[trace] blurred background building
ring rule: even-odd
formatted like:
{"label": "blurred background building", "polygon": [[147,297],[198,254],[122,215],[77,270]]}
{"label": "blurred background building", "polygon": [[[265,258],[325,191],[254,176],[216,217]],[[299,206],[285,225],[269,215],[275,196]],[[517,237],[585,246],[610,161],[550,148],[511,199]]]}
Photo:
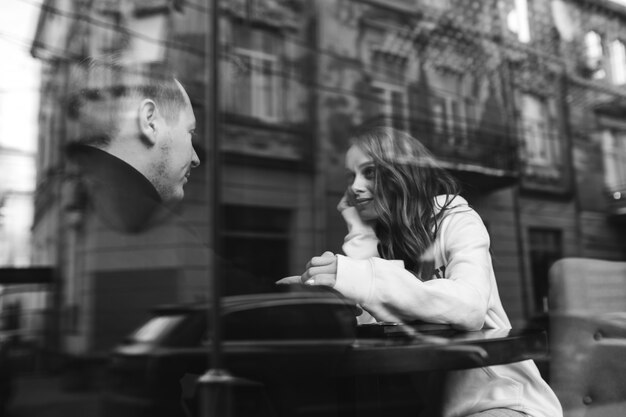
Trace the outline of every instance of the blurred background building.
{"label": "blurred background building", "polygon": [[47,300],[46,295],[49,288],[42,284],[19,278],[10,272],[14,269],[26,270],[32,266],[32,249],[31,230],[33,221],[38,124],[39,83],[40,65],[28,54],[41,1],[33,1],[35,5],[0,3],[0,54],[2,61],[0,68],[0,340],[10,333],[24,341],[40,344],[45,326],[43,318]]}
{"label": "blurred background building", "polygon": [[37,61],[32,60],[25,49],[33,33],[21,33],[23,38],[18,37],[19,30],[18,23],[37,16],[37,8],[26,6],[11,10],[14,14],[12,20],[7,12],[7,5],[2,5],[0,22],[3,30],[0,34],[4,42],[0,43],[0,52],[6,61],[0,68],[2,82],[0,89],[0,168],[0,235],[0,265],[25,266],[30,265],[31,261],[30,229],[32,224],[33,210],[32,202],[35,188],[35,159],[37,147],[37,121],[39,94],[38,85],[40,68]]}
{"label": "blurred background building", "polygon": [[[567,255],[626,261],[624,222],[626,218],[626,6],[610,0],[323,0],[231,0],[220,2],[220,177],[218,198],[223,218],[217,225],[219,254],[231,265],[221,273],[225,294],[267,290],[280,277],[301,273],[308,258],[325,250],[339,252],[346,229],[335,208],[345,189],[343,156],[351,130],[363,124],[388,124],[408,131],[423,141],[463,185],[464,195],[482,216],[491,234],[494,264],[503,303],[515,326],[548,311],[548,269],[554,261]],[[205,186],[208,181],[204,108],[212,102],[204,96],[206,31],[210,31],[209,3],[198,0],[127,0],[91,1],[47,0],[43,5],[31,54],[42,61],[33,257],[34,263],[55,266],[58,349],[76,355],[104,353],[145,317],[146,310],[158,303],[207,299],[211,247],[207,248],[212,205],[208,203]],[[156,226],[145,232],[127,235],[113,230],[95,216],[63,149],[76,133],[69,128],[65,93],[77,60],[118,53],[126,63],[145,65],[163,61],[173,64],[194,105],[199,125],[196,147],[204,163],[192,173],[184,202]]]}

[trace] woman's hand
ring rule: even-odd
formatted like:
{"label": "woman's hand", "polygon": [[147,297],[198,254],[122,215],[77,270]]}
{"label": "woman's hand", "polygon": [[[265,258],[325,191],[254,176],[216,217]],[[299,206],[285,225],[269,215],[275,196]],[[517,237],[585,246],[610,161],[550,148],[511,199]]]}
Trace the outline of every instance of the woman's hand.
{"label": "woman's hand", "polygon": [[336,282],[337,266],[337,256],[331,252],[327,251],[320,256],[314,257],[306,264],[306,271],[301,275],[301,280],[304,284],[311,285],[325,285],[330,287],[334,287]]}
{"label": "woman's hand", "polygon": [[277,281],[276,280],[276,284],[284,285],[287,284],[302,284],[301,277],[296,275],[295,276],[291,276],[283,278]]}
{"label": "woman's hand", "polygon": [[340,201],[337,206],[337,210],[340,212],[350,207],[351,207],[350,201],[348,195],[348,191],[346,191],[342,197]]}

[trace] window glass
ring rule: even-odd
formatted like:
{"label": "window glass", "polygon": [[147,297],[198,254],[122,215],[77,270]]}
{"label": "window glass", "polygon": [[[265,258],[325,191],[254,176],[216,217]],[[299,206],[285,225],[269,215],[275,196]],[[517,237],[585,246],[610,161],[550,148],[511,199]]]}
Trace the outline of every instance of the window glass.
{"label": "window glass", "polygon": [[[546,260],[560,252],[556,235],[528,229],[535,225],[561,226],[568,245],[585,255],[618,258],[626,253],[608,213],[618,201],[607,201],[608,191],[626,193],[626,104],[626,24],[609,1],[516,0],[221,0],[217,17],[210,1],[132,0],[74,1],[12,0],[52,5],[41,8],[41,22],[14,44],[39,61],[40,84],[14,85],[8,77],[0,88],[0,116],[21,115],[22,102],[13,98],[32,93],[38,96],[39,121],[22,119],[13,134],[0,125],[0,224],[0,259],[26,259],[55,269],[55,289],[37,334],[67,354],[95,354],[114,348],[130,334],[141,341],[151,341],[172,330],[176,317],[160,316],[133,333],[155,305],[209,303],[217,288],[225,296],[286,290],[274,282],[304,273],[310,260],[327,252],[347,254],[351,237],[370,246],[364,258],[377,255],[403,259],[409,273],[431,254],[423,247],[432,237],[414,216],[432,205],[416,203],[426,193],[452,189],[428,185],[429,157],[406,152],[410,145],[385,142],[371,152],[379,175],[368,172],[361,198],[350,201],[364,211],[371,229],[354,229],[337,208],[346,190],[346,152],[364,127],[387,125],[411,134],[460,185],[460,193],[489,225],[500,295],[514,327],[527,311],[518,289],[529,287],[529,259],[519,260],[531,250],[535,307],[544,309]],[[38,179],[28,191],[13,186],[31,171],[17,170],[4,182],[16,158],[30,158]],[[30,196],[33,210],[18,210],[24,224],[21,241],[15,240],[10,199]],[[66,150],[76,142],[97,158],[76,161]],[[37,154],[23,147],[32,130],[41,138]],[[375,153],[391,150],[380,158],[402,164],[389,175]],[[393,142],[404,137],[382,129],[374,132]],[[34,242],[32,254],[13,244],[8,242]],[[85,68],[86,55],[97,55],[98,65]],[[22,72],[7,56],[1,65]]]}
{"label": "window glass", "polygon": [[553,164],[559,162],[560,158],[559,144],[556,123],[556,117],[555,110],[549,100],[532,94],[523,94],[522,103],[523,130],[522,135],[524,139],[525,151],[525,158],[528,165],[540,165],[548,166]]}
{"label": "window glass", "polygon": [[405,94],[400,91],[391,91],[391,115],[393,122],[394,127],[399,129],[403,129],[406,125],[405,120],[406,105],[405,100]]}
{"label": "window glass", "polygon": [[606,129],[602,135],[602,142],[604,162],[605,172],[605,182],[606,186],[610,192],[623,192],[626,188],[626,132],[622,131],[614,131]]}
{"label": "window glass", "polygon": [[584,40],[585,50],[585,62],[586,68],[592,79],[605,79],[606,73],[603,67],[603,40],[601,35],[598,32],[590,31],[585,34]]}
{"label": "window glass", "polygon": [[434,101],[433,112],[436,133],[449,144],[463,146],[467,145],[468,132],[473,127],[474,123],[471,114],[473,105],[472,100],[465,91],[464,79],[463,75],[455,72],[442,70],[434,72],[433,80],[437,88],[433,90]]}
{"label": "window glass", "polygon": [[509,30],[517,35],[519,41],[526,43],[530,42],[530,30],[528,18],[528,7],[527,0],[515,0],[514,8],[508,13],[507,22]]}
{"label": "window glass", "polygon": [[373,119],[379,119],[387,125],[400,129],[405,129],[408,123],[408,108],[405,88],[400,85],[383,82],[374,81],[372,84],[373,100],[375,104],[376,113],[373,115]]}
{"label": "window glass", "polygon": [[290,239],[292,219],[290,210],[284,209],[253,206],[245,206],[225,205],[224,210],[224,222],[222,234],[223,254],[225,261],[225,275],[224,289],[227,294],[234,294],[247,293],[271,290],[277,278],[287,276],[290,252]]}
{"label": "window glass", "polygon": [[235,113],[256,118],[267,121],[276,121],[281,117],[279,97],[280,80],[279,67],[279,37],[274,33],[268,30],[240,24],[233,24],[233,54],[230,58],[235,62],[226,68],[235,74],[229,74],[230,82],[229,87],[222,90],[227,96],[225,101],[229,110]]}
{"label": "window glass", "polygon": [[433,103],[432,110],[433,108],[434,129],[436,136],[440,138],[444,138],[447,137],[447,122],[448,118],[446,108],[446,103],[444,99],[439,97],[432,99]]}
{"label": "window glass", "polygon": [[626,49],[624,43],[620,40],[613,40],[610,45],[611,67],[612,80],[614,84],[620,85],[626,83]]}
{"label": "window glass", "polygon": [[548,303],[549,293],[549,270],[553,263],[562,257],[562,231],[557,229],[529,228],[530,255],[531,269],[533,288],[533,304],[535,312],[547,312],[549,308]]}

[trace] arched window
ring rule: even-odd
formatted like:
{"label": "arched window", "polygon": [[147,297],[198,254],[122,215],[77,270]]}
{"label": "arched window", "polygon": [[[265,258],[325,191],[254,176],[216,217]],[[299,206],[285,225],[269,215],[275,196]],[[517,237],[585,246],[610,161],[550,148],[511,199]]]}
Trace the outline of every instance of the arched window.
{"label": "arched window", "polygon": [[615,40],[611,42],[610,47],[611,76],[613,83],[617,85],[621,85],[626,83],[626,49],[624,43],[620,40]]}
{"label": "arched window", "polygon": [[527,0],[515,0],[514,8],[510,11],[507,17],[507,25],[510,30],[517,35],[518,40],[521,42],[527,43],[531,40],[530,33],[530,28],[528,18],[528,7]]}
{"label": "arched window", "polygon": [[584,41],[584,61],[586,69],[589,73],[590,77],[594,79],[605,79],[606,73],[603,67],[603,42],[602,37],[598,32],[590,31],[585,34]]}

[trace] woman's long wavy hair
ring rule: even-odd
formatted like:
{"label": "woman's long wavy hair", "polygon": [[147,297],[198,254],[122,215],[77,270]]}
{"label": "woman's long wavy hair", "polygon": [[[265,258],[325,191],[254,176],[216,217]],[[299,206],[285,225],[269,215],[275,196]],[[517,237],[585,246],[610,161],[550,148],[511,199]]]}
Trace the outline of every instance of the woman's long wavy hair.
{"label": "woman's long wavy hair", "polygon": [[[377,213],[376,233],[380,243],[379,250],[382,257],[388,259],[400,259],[404,261],[406,269],[410,270],[426,279],[431,277],[425,269],[427,262],[423,260],[434,242],[443,215],[454,197],[459,194],[459,186],[453,177],[438,165],[431,153],[418,140],[406,133],[389,127],[375,127],[356,133],[351,139],[351,144],[356,146],[373,159],[375,170],[374,187],[371,191],[375,197],[374,206]],[[447,195],[445,202],[440,208],[435,200],[436,195]]]}

